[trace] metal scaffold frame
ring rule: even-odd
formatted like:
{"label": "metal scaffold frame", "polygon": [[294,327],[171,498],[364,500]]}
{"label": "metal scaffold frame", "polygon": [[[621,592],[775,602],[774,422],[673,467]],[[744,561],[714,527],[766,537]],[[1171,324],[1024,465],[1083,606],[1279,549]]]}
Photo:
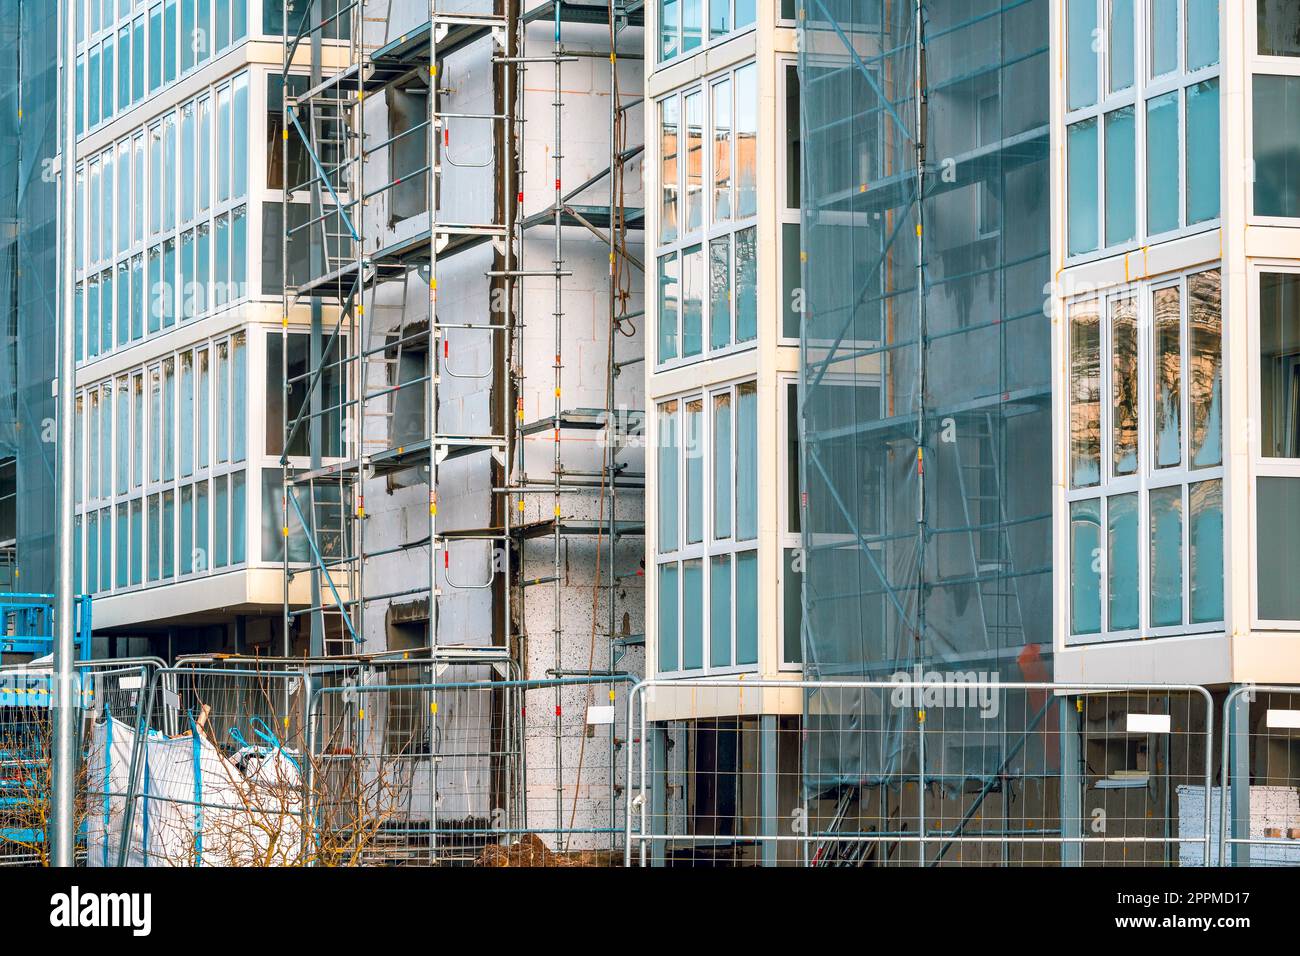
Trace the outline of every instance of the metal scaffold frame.
{"label": "metal scaffold frame", "polygon": [[[618,540],[643,533],[642,521],[619,517],[619,490],[639,491],[645,480],[617,456],[641,422],[615,400],[618,371],[643,356],[616,356],[615,341],[632,335],[631,272],[644,266],[628,248],[628,233],[641,228],[642,210],[624,206],[624,169],[645,147],[627,145],[628,113],[643,100],[620,98],[619,58],[641,59],[639,31],[631,53],[619,50],[623,35],[642,26],[642,1],[586,4],[549,0],[524,11],[519,0],[494,0],[491,14],[446,12],[440,0],[429,0],[429,20],[380,45],[367,42],[387,19],[382,0],[312,0],[296,24],[283,16],[281,262],[284,283],[280,345],[284,423],[281,486],[285,655],[299,623],[307,621],[311,657],[366,653],[368,609],[402,599],[427,609],[429,654],[467,641],[465,633],[442,633],[438,602],[444,588],[490,590],[493,648],[504,648],[525,677],[530,665],[523,603],[529,587],[553,588],[549,678],[617,676],[626,649],[644,638],[619,632]],[[566,407],[564,343],[565,285],[571,275],[565,235],[578,229],[608,249],[607,300],[608,343],[604,408]],[[609,61],[609,165],[573,189],[564,184],[565,65],[587,58]],[[453,121],[458,128],[491,129],[492,217],[483,223],[445,220],[442,199]],[[428,534],[418,540],[369,547],[365,483],[403,472],[428,486]],[[524,421],[524,330],[530,319],[522,286],[527,279],[553,282],[554,357],[551,413],[535,422]],[[550,203],[524,215],[524,76],[531,67],[550,67],[553,189]],[[565,647],[580,637],[562,611],[564,537],[595,539],[592,621],[580,636],[589,648],[586,669],[564,669]],[[487,244],[491,250],[488,320],[439,312],[439,277],[451,257]],[[476,528],[458,527],[439,512],[440,479],[447,462],[476,455],[490,472],[490,519]],[[452,54],[482,40],[492,43],[490,111],[448,110],[441,69]],[[420,180],[429,228],[413,237],[382,246],[366,211],[372,199]],[[383,136],[365,128],[365,104],[403,83],[427,85],[424,120]],[[486,433],[465,434],[444,414],[442,393],[455,379],[488,378],[490,421]],[[428,148],[421,167],[378,184],[366,161],[409,136],[424,136]],[[373,586],[368,564],[399,553],[420,554],[428,579]],[[492,548],[492,570],[486,580],[452,580],[452,545],[471,541]],[[565,432],[604,433],[599,469],[578,470],[564,463]],[[456,371],[451,361],[455,333],[490,339],[491,366],[486,372]],[[396,437],[391,426],[398,393],[423,390],[421,435]],[[403,317],[396,330],[377,330],[376,293],[388,283],[402,283]],[[608,50],[566,48],[564,25],[608,26]],[[524,439],[551,432],[550,474],[526,468]],[[526,231],[553,231],[552,257],[544,266],[523,261]],[[548,542],[550,574],[523,576],[528,543]],[[407,320],[408,285],[428,281],[428,319]],[[569,515],[565,497],[583,492],[597,496],[595,519]],[[555,779],[563,780],[561,687],[555,686]],[[595,667],[601,595],[605,596],[607,671]],[[305,182],[291,183],[290,146],[296,138],[307,158]],[[552,25],[550,49],[530,54],[525,38],[547,24]],[[292,365],[290,336],[308,333],[306,368]],[[549,517],[526,517],[528,496],[552,499]],[[424,353],[423,374],[404,374],[401,356]],[[607,204],[578,205],[581,195],[607,184]],[[577,798],[556,786],[556,825],[561,826],[568,796]],[[295,579],[310,577],[310,599],[291,596]],[[611,835],[616,828],[615,781],[609,780]],[[310,196],[305,216],[293,216],[294,197]],[[293,272],[302,255],[306,245],[306,276]],[[389,373],[381,383],[373,380],[376,367]],[[610,767],[617,743],[610,727]]]}

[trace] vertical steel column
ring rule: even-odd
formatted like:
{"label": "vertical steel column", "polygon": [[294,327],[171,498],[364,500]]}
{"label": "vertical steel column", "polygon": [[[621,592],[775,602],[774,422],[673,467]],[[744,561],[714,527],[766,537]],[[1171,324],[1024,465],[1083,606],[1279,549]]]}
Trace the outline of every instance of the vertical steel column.
{"label": "vertical steel column", "polygon": [[[1234,839],[1249,840],[1251,819],[1250,804],[1250,709],[1254,694],[1248,690],[1236,695],[1230,708],[1229,725],[1223,729],[1229,739],[1229,770],[1229,793],[1220,792],[1220,799],[1229,803],[1230,815],[1227,827],[1227,835]],[[1247,866],[1251,864],[1252,846],[1248,843],[1232,843],[1229,859],[1219,861],[1220,865]]]}
{"label": "vertical steel column", "polygon": [[761,777],[760,816],[763,841],[761,847],[763,866],[770,867],[778,865],[779,798],[778,783],[778,761],[779,757],[778,738],[778,716],[773,714],[760,715],[760,739],[761,753],[759,765]]}
{"label": "vertical steel column", "polygon": [[1082,788],[1083,758],[1080,734],[1080,721],[1083,698],[1076,696],[1061,696],[1057,702],[1059,735],[1060,773],[1059,813],[1062,837],[1061,850],[1061,862],[1063,866],[1076,867],[1082,864],[1083,846],[1078,840],[1082,835]]}
{"label": "vertical steel column", "polygon": [[75,78],[77,7],[75,0],[62,0],[61,9],[63,75],[62,146],[60,161],[60,278],[61,282],[57,395],[58,446],[56,452],[58,484],[58,540],[56,621],[57,629],[54,651],[54,714],[52,784],[51,863],[61,867],[73,866],[75,851],[74,797],[77,755],[76,724],[78,702],[72,684],[75,653],[73,522],[76,457],[74,421],[75,407],[75,278],[73,227],[75,222],[76,100]]}
{"label": "vertical steel column", "polygon": [[[562,139],[562,47],[561,34],[562,0],[554,0],[553,42],[554,116],[554,261],[554,385],[553,408],[553,649],[553,667],[562,671],[562,583],[560,577],[561,549],[561,503],[562,329],[563,308],[562,291],[562,169],[563,152]],[[564,794],[562,732],[562,689],[558,684],[555,689],[555,775],[557,831],[562,831]],[[557,832],[556,843],[560,847],[562,833]]]}

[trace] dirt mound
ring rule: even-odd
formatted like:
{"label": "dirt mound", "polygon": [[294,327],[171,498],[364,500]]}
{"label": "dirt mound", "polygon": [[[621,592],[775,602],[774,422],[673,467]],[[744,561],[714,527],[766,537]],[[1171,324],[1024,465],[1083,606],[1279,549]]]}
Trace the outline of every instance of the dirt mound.
{"label": "dirt mound", "polygon": [[529,833],[510,846],[493,845],[485,848],[475,865],[482,867],[609,867],[618,865],[622,857],[615,850],[560,852],[550,850],[537,835]]}

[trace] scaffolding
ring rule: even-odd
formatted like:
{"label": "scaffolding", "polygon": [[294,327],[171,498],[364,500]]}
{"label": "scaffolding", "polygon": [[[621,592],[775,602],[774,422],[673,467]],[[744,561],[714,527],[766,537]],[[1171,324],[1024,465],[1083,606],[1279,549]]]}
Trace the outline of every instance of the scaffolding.
{"label": "scaffolding", "polygon": [[[503,652],[525,678],[543,663],[547,678],[624,678],[628,650],[644,640],[630,632],[626,582],[639,568],[620,575],[618,544],[644,533],[639,499],[645,478],[625,453],[638,442],[642,417],[616,385],[620,369],[640,360],[634,287],[642,209],[628,207],[625,174],[644,149],[628,114],[640,106],[641,1],[586,4],[549,0],[527,8],[518,0],[402,8],[385,0],[315,0],[283,18],[281,262],[284,290],[280,346],[283,422],[280,527],[284,573],[284,652],[328,657],[381,651],[395,629],[415,626],[424,633],[408,643],[436,657],[455,649]],[[594,316],[606,343],[602,406],[574,407],[573,362],[566,347],[566,282],[594,261],[598,249],[607,300]],[[608,62],[608,161],[574,188],[565,185],[569,66]],[[568,538],[586,541],[594,556],[591,624],[580,629],[564,611]],[[394,497],[427,488],[427,521],[419,533],[395,533],[375,524],[375,489]],[[525,205],[526,158],[544,143],[549,198]],[[552,605],[545,653],[529,633],[528,596],[545,587]],[[556,781],[564,780],[563,703],[555,686],[554,753]],[[600,442],[598,462],[575,462],[576,437]],[[562,830],[566,787],[556,784],[553,829]],[[526,100],[550,99],[547,115],[524,117]],[[550,437],[550,455],[525,454],[526,443]],[[619,87],[628,63],[636,75],[635,98]],[[597,667],[597,637],[604,636],[605,667]],[[530,97],[525,84],[530,72],[543,74]],[[526,398],[547,396],[530,419]],[[575,255],[575,235],[593,239]],[[535,287],[551,286],[546,307]],[[475,613],[491,621],[477,633]],[[618,744],[610,728],[608,760]],[[305,578],[308,600],[296,597]],[[292,634],[309,635],[294,649]]]}
{"label": "scaffolding", "polygon": [[[1006,0],[972,9],[953,4],[875,0],[843,6],[828,0],[803,0],[800,45],[804,322],[801,384],[804,578],[805,676],[811,679],[883,679],[958,671],[1005,682],[1047,680],[1051,650],[1050,550],[1051,424],[1050,328],[1042,309],[1049,273],[1048,4],[1039,0]],[[806,717],[825,742],[805,752],[805,786],[846,808],[889,793],[916,763],[916,738],[925,713],[898,708],[888,714],[880,748],[853,753],[837,716],[820,714],[810,700]],[[1009,765],[1026,785],[1059,772],[1051,754],[1027,762],[1023,738],[1035,731],[1032,715],[1018,725],[1003,717],[936,735],[935,784],[951,796],[967,783],[976,788],[958,812],[978,815],[993,790],[1006,791]]]}

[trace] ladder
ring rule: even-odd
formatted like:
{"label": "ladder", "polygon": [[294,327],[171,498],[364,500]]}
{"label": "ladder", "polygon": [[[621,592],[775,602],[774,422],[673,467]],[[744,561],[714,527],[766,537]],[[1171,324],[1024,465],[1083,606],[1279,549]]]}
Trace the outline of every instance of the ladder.
{"label": "ladder", "polygon": [[1024,642],[1023,614],[1000,475],[1001,420],[988,410],[962,417],[956,443],[957,475],[973,575],[987,651],[1017,646]]}

